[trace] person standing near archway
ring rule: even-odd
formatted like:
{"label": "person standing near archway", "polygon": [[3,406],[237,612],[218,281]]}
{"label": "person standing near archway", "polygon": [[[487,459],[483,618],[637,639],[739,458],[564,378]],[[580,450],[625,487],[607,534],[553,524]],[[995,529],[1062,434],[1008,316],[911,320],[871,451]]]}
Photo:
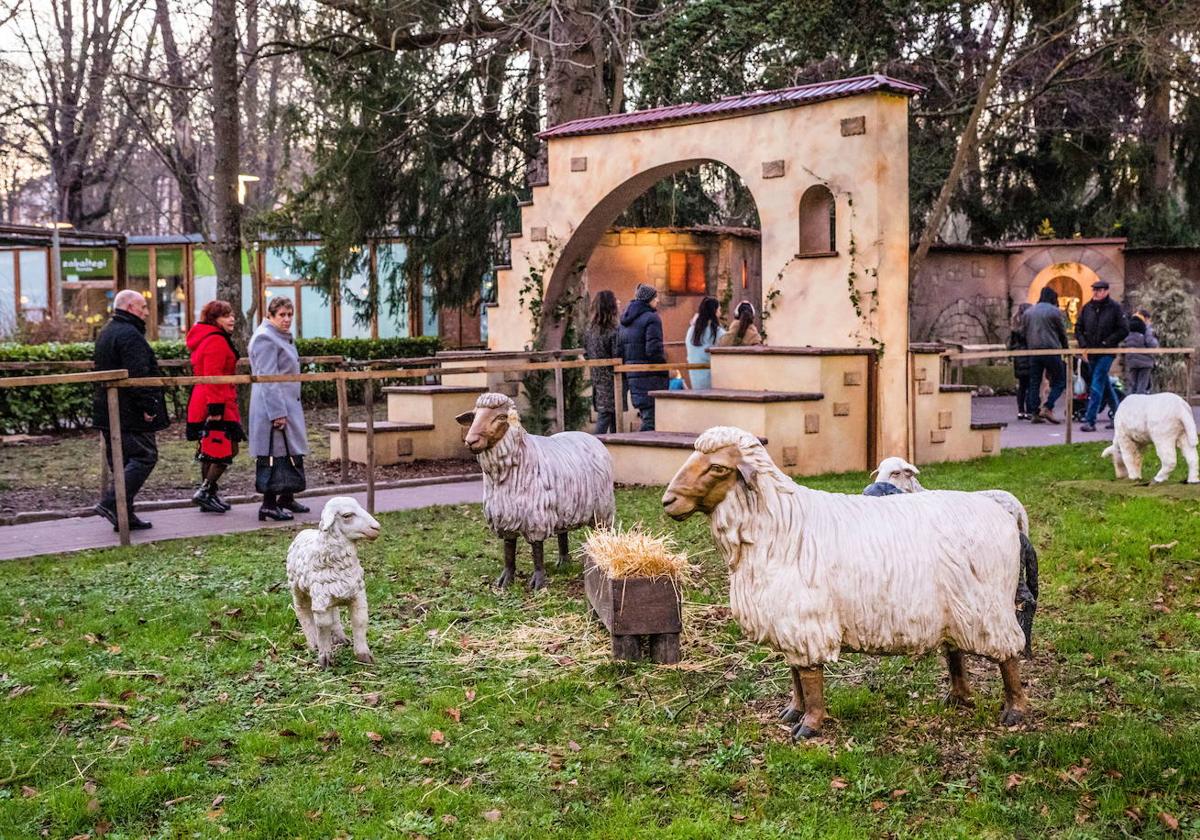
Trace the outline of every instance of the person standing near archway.
{"label": "person standing near archway", "polygon": [[[1128,322],[1121,308],[1109,295],[1109,283],[1101,278],[1092,284],[1093,298],[1082,308],[1076,323],[1076,336],[1080,348],[1110,349],[1117,347],[1129,333]],[[1096,418],[1102,404],[1107,397],[1114,407],[1118,401],[1108,376],[1114,359],[1112,354],[1085,354],[1084,359],[1089,362],[1091,373],[1090,392],[1081,431],[1094,431]]]}
{"label": "person standing near archway", "polygon": [[[1065,365],[1061,357],[1052,355],[1029,356],[1029,372],[1026,408],[1032,414],[1031,423],[1061,423],[1054,413],[1054,405],[1065,389],[1066,383]],[[1025,312],[1022,318],[1027,350],[1037,350],[1066,349],[1068,342],[1063,313],[1059,307],[1057,293],[1048,286],[1041,290],[1039,302]],[[1040,395],[1043,375],[1049,379],[1050,388],[1046,403],[1042,406]]]}
{"label": "person standing near archway", "polygon": [[[645,284],[638,284],[634,300],[630,301],[620,319],[619,345],[624,364],[664,364],[666,359],[661,316],[657,313],[658,293],[656,287]],[[649,392],[668,389],[669,381],[666,370],[628,373],[627,378],[632,403],[639,413],[641,420],[640,431],[655,431],[655,402]]]}

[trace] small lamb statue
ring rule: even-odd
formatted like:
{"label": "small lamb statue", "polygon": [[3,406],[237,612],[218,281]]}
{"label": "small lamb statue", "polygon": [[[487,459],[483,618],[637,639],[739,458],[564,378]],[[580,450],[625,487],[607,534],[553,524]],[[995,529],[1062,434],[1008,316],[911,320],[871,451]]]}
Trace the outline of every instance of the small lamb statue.
{"label": "small lamb statue", "polygon": [[358,558],[356,543],[360,540],[375,540],[380,532],[380,524],[351,497],[336,497],[329,500],[322,511],[318,529],[306,529],[296,535],[287,553],[287,573],[295,610],[309,648],[318,652],[318,667],[327,668],[333,664],[333,646],[348,642],[339,617],[339,607],[349,607],[355,659],[364,664],[375,663],[366,641],[368,608],[362,568]]}
{"label": "small lamb statue", "polygon": [[1114,442],[1102,452],[1101,457],[1112,457],[1116,477],[1140,481],[1142,476],[1142,463],[1141,446],[1152,443],[1160,460],[1160,469],[1153,479],[1153,483],[1164,483],[1176,466],[1176,447],[1182,452],[1187,468],[1186,484],[1200,483],[1200,461],[1197,454],[1197,431],[1191,406],[1182,398],[1172,392],[1149,395],[1135,394],[1127,396],[1120,402],[1114,420]]}
{"label": "small lamb statue", "polygon": [[536,590],[547,585],[542,541],[557,534],[560,565],[568,559],[568,531],[585,526],[611,526],[615,513],[612,460],[604,444],[590,434],[567,431],[547,437],[530,434],[522,427],[514,402],[503,393],[481,393],[474,409],[455,417],[464,430],[464,443],[477,458],[484,476],[484,514],[490,529],[505,541],[505,568],[495,584],[503,589],[515,578],[516,540],[519,535],[530,543],[535,567],[529,588]]}

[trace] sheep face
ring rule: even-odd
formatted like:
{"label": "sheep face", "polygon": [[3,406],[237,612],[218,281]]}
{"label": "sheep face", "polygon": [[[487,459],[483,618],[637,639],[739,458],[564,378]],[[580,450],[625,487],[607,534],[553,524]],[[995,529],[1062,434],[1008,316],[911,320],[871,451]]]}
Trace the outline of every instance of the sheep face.
{"label": "sheep face", "polygon": [[894,485],[904,492],[915,492],[919,487],[915,477],[920,472],[918,468],[905,460],[896,456],[892,456],[882,460],[877,468],[870,474],[879,482],[886,482]]}
{"label": "sheep face", "polygon": [[327,502],[322,512],[319,528],[322,533],[340,537],[350,542],[362,540],[374,540],[379,536],[380,528],[378,521],[359,505],[354,499],[347,497],[334,497]]}
{"label": "sheep face", "polygon": [[464,443],[471,452],[477,455],[489,450],[501,441],[508,432],[512,423],[511,411],[508,406],[490,407],[477,406],[474,410],[465,412],[454,418],[464,429]]}
{"label": "sheep face", "polygon": [[681,521],[698,511],[709,514],[723,501],[738,480],[743,480],[752,486],[753,468],[744,461],[737,445],[730,444],[708,453],[695,451],[674,476],[662,498],[662,502],[665,512],[674,519]]}

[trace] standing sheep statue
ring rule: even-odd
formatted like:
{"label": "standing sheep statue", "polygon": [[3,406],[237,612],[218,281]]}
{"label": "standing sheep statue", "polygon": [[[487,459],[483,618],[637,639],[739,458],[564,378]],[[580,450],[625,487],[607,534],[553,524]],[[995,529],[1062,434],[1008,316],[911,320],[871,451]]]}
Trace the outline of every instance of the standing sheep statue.
{"label": "standing sheep statue", "polygon": [[1160,460],[1160,469],[1153,479],[1153,483],[1164,483],[1176,466],[1176,447],[1181,451],[1187,465],[1186,484],[1200,483],[1200,461],[1197,454],[1197,431],[1191,406],[1182,398],[1171,392],[1149,395],[1131,394],[1121,401],[1114,418],[1114,442],[1102,452],[1102,457],[1112,457],[1116,478],[1128,478],[1140,481],[1142,476],[1141,446],[1152,443]]}
{"label": "standing sheep statue", "polygon": [[356,543],[361,540],[375,540],[380,532],[379,522],[350,497],[333,497],[323,507],[318,529],[306,529],[296,535],[287,553],[287,572],[294,608],[309,648],[318,652],[318,665],[325,669],[333,664],[333,647],[348,642],[338,615],[340,607],[348,607],[355,660],[372,665],[374,661],[367,644],[367,602],[363,572],[357,553]]}
{"label": "standing sheep statue", "polygon": [[729,568],[731,613],[751,638],[782,651],[791,668],[793,697],[780,716],[793,725],[793,739],[819,735],[825,718],[823,666],[844,651],[918,655],[943,646],[950,674],[949,702],[971,705],[963,653],[974,653],[998,661],[1005,691],[1000,723],[1015,726],[1030,710],[1020,679],[1019,655],[1026,641],[1012,608],[1020,570],[1020,533],[1012,517],[993,501],[977,494],[946,491],[895,495],[880,499],[821,492],[799,486],[777,468],[756,436],[734,427],[714,427],[697,437],[695,451],[674,476],[661,501],[667,514],[680,521],[699,511],[709,516],[712,535]]}
{"label": "standing sheep statue", "polygon": [[542,542],[553,535],[558,535],[559,565],[568,559],[568,531],[585,526],[611,526],[615,513],[612,460],[605,446],[593,436],[582,432],[562,432],[545,438],[524,431],[514,402],[500,393],[486,393],[479,396],[474,410],[458,415],[456,421],[465,428],[464,444],[476,456],[484,476],[484,514],[489,527],[504,541],[505,566],[495,585],[506,588],[516,576],[516,541],[519,536],[530,542],[535,568],[529,587],[535,590],[547,586]]}

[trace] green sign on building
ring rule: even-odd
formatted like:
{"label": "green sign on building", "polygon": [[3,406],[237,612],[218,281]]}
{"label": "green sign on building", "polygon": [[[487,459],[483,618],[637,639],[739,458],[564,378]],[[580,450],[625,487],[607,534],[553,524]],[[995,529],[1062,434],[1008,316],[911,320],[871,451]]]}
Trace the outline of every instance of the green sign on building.
{"label": "green sign on building", "polygon": [[62,276],[65,281],[72,282],[82,280],[111,280],[114,276],[113,253],[111,249],[105,248],[79,249],[62,250],[61,255]]}

